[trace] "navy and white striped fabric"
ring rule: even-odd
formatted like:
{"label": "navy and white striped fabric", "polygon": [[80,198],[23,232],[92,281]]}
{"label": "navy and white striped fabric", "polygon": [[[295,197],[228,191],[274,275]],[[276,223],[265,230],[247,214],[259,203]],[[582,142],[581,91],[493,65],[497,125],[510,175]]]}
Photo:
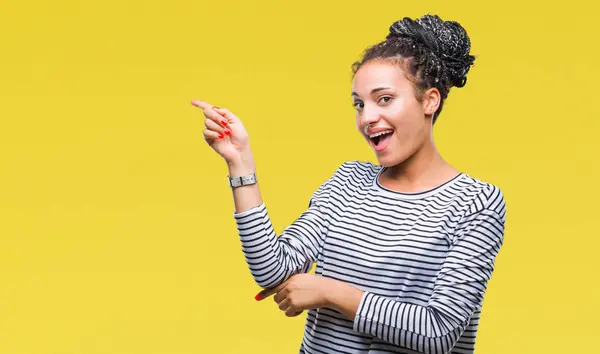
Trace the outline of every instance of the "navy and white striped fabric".
{"label": "navy and white striped fabric", "polygon": [[295,274],[309,271],[317,261],[316,274],[342,281],[365,291],[355,318],[350,320],[334,309],[324,308],[308,310],[304,335],[300,348],[300,353],[473,353],[483,297],[494,268],[495,259],[503,242],[506,210],[502,191],[497,187],[462,173],[444,184],[426,192],[409,194],[389,190],[378,183],[378,176],[385,168],[368,162],[349,161],[342,164],[335,172],[310,198],[309,207],[277,237],[270,220],[265,204],[234,214],[247,263],[256,282],[263,288],[275,286]]}

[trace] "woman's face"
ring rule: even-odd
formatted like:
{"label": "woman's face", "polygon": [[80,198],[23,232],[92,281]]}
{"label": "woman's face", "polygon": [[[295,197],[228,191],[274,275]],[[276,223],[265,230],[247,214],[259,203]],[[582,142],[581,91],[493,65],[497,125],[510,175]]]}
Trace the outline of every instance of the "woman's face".
{"label": "woman's face", "polygon": [[[356,112],[356,123],[359,131],[374,150],[381,166],[392,166],[403,162],[417,151],[430,139],[431,131],[431,116],[426,118],[426,114],[431,114],[431,102],[425,100],[421,104],[416,98],[412,84],[398,65],[383,61],[369,61],[361,66],[354,77],[352,88],[352,96]],[[383,132],[379,137],[370,138],[374,133]]]}

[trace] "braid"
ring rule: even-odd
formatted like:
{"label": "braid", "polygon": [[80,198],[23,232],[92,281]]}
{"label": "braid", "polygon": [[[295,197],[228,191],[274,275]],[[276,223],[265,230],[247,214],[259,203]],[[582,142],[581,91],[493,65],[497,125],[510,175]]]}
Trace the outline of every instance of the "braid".
{"label": "braid", "polygon": [[440,105],[433,119],[433,124],[441,112],[444,101],[447,97],[451,87],[464,87],[467,80],[466,76],[475,59],[470,53],[471,44],[467,33],[459,23],[452,21],[443,21],[438,15],[425,15],[420,18],[413,20],[407,17],[393,23],[385,40],[366,49],[361,60],[352,64],[352,74],[355,75],[359,68],[368,61],[376,59],[390,59],[395,62],[400,62],[406,65],[405,69],[411,77],[419,95],[427,89],[434,87],[439,90],[441,97]]}

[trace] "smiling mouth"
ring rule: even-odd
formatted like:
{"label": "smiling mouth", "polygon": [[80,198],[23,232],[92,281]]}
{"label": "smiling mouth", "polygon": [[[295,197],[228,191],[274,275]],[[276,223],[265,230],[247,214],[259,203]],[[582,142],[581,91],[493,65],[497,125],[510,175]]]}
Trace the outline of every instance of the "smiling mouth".
{"label": "smiling mouth", "polygon": [[384,140],[390,139],[389,138],[393,133],[393,131],[389,131],[382,134],[372,137],[369,138],[377,148],[378,144]]}

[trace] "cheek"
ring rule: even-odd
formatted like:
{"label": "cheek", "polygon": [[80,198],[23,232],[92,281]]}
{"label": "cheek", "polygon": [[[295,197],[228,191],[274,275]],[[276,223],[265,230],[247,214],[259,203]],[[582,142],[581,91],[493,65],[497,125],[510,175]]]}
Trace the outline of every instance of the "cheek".
{"label": "cheek", "polygon": [[411,114],[411,112],[405,112],[405,114],[397,118],[394,125],[395,125],[397,136],[402,144],[411,144],[416,140],[420,140],[423,134],[423,124],[424,119],[420,118],[418,114]]}
{"label": "cheek", "polygon": [[416,130],[420,130],[420,128],[424,122],[424,117],[423,112],[419,103],[415,100],[404,100],[400,106],[399,104],[397,111],[398,122],[405,130],[416,132]]}
{"label": "cheek", "polygon": [[401,129],[403,130],[398,130],[396,131],[397,135],[398,143],[401,145],[409,144],[411,140],[415,139],[414,138],[410,132],[410,131],[406,129]]}

